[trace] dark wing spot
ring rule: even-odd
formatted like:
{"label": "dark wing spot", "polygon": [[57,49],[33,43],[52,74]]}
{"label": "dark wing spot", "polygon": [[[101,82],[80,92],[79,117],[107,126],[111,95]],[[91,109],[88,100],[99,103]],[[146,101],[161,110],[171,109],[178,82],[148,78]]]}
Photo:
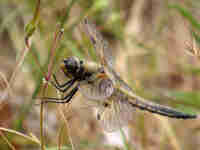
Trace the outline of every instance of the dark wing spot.
{"label": "dark wing spot", "polygon": [[100,120],[101,118],[100,114],[98,112],[97,116],[97,120]]}
{"label": "dark wing spot", "polygon": [[104,107],[108,107],[109,105],[109,104],[105,102],[103,105]]}

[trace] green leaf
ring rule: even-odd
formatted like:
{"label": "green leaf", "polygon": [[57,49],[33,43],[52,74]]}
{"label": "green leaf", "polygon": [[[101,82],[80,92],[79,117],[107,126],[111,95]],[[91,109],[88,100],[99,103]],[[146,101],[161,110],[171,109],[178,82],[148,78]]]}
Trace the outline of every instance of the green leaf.
{"label": "green leaf", "polygon": [[[175,98],[175,102],[176,101],[178,106],[181,106],[180,104],[183,104],[186,106],[184,107],[198,108],[199,110],[200,106],[200,93],[198,92],[192,91],[188,92],[182,91],[171,91],[167,94],[171,97]],[[182,106],[183,107],[183,105]]]}
{"label": "green leaf", "polygon": [[185,8],[180,5],[176,4],[171,4],[173,5],[170,5],[167,7],[175,9],[184,17],[190,22],[193,27],[199,30],[200,30],[200,24],[197,19],[195,19],[190,11],[189,11]]}

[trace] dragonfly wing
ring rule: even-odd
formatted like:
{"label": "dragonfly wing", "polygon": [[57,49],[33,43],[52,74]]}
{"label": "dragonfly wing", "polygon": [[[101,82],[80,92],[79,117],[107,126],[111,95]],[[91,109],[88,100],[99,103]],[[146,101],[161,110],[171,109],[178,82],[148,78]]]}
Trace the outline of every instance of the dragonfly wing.
{"label": "dragonfly wing", "polygon": [[137,108],[151,112],[157,114],[173,118],[182,119],[190,119],[197,118],[197,116],[195,115],[188,114],[181,112],[169,107],[149,102],[138,96],[136,97],[131,97],[129,96],[119,89],[115,89],[112,95],[107,99],[106,103],[107,105],[104,103],[97,107],[97,118],[104,130],[108,132],[112,132],[128,124],[128,122],[134,119],[134,113],[136,109]]}
{"label": "dragonfly wing", "polygon": [[112,132],[119,129],[124,126],[126,126],[129,122],[130,121],[134,119],[133,114],[135,111],[135,107],[132,107],[128,101],[126,96],[122,93],[117,90],[112,94],[112,96],[107,99],[106,104],[105,103],[100,105],[101,106],[97,107],[97,119],[104,130],[108,132]]}
{"label": "dragonfly wing", "polygon": [[122,93],[123,93],[129,97],[128,100],[133,107],[136,107],[142,110],[144,110],[161,115],[166,116],[173,118],[184,119],[188,119],[197,118],[197,115],[186,114],[186,113],[181,112],[169,107],[157,104],[144,99],[145,98],[139,97],[141,96],[136,95],[126,82],[122,80],[120,76],[111,68],[110,67],[111,74],[113,77],[115,81],[115,87],[116,87],[122,91]]}
{"label": "dragonfly wing", "polygon": [[107,98],[111,96],[114,90],[114,88],[112,82],[109,78],[104,78],[98,77],[96,78],[95,78],[94,82],[87,82],[87,81],[80,85],[80,91],[83,95],[84,96],[89,99],[96,100],[102,100]]}
{"label": "dragonfly wing", "polygon": [[113,64],[113,58],[111,50],[109,47],[109,45],[107,41],[103,39],[103,37],[99,31],[97,29],[95,24],[91,23],[88,19],[89,18],[84,18],[82,22],[81,23],[81,27],[82,27],[84,31],[90,39],[90,40],[92,43],[94,47],[99,59],[100,59],[101,65],[105,66],[104,67],[108,66],[112,66]]}
{"label": "dragonfly wing", "polygon": [[126,85],[116,72],[114,71],[113,66],[113,58],[111,50],[107,41],[103,39],[103,37],[99,31],[97,29],[95,24],[91,23],[88,19],[89,18],[84,18],[82,22],[81,23],[81,27],[82,27],[84,31],[90,39],[93,45],[94,45],[95,51],[97,53],[98,57],[100,60],[101,64],[104,68],[105,73],[106,73],[113,82],[115,85],[119,85],[119,87],[122,83],[122,87],[130,89],[128,88],[130,87],[126,86]]}

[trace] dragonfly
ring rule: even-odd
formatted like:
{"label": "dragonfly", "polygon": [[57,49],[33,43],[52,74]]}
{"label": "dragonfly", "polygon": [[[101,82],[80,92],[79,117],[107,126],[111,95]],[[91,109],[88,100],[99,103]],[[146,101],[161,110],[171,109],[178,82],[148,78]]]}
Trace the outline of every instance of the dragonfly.
{"label": "dragonfly", "polygon": [[182,112],[170,107],[151,102],[135,94],[131,87],[124,81],[114,69],[113,64],[113,59],[112,55],[111,50],[108,43],[97,29],[96,25],[91,22],[86,16],[81,22],[80,26],[83,30],[85,34],[91,42],[94,48],[96,54],[99,60],[99,64],[97,63],[81,60],[74,56],[67,58],[63,60],[60,66],[61,69],[65,75],[69,79],[65,84],[60,84],[56,78],[56,74],[53,74],[53,78],[52,85],[61,92],[68,94],[62,98],[46,98],[41,102],[46,103],[69,103],[77,92],[80,91],[81,93],[87,100],[95,102],[98,105],[95,105],[97,112],[96,117],[103,129],[108,132],[112,132],[117,130],[124,126],[128,125],[129,122],[134,119],[134,114],[137,109],[164,116],[172,118],[181,119],[194,119],[198,116],[194,114],[189,114]]}

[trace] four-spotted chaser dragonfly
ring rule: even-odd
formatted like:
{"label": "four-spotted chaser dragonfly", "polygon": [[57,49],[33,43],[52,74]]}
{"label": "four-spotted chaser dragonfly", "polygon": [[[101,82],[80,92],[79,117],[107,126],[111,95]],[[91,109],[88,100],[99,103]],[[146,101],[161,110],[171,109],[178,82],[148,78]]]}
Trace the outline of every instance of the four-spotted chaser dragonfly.
{"label": "four-spotted chaser dragonfly", "polygon": [[100,65],[81,60],[76,57],[71,57],[64,59],[61,65],[61,68],[64,73],[70,80],[65,83],[60,85],[55,76],[53,74],[54,82],[51,83],[60,91],[64,93],[67,92],[69,93],[61,99],[55,98],[46,98],[43,103],[53,102],[51,103],[68,103],[76,93],[78,91],[80,91],[84,97],[92,101],[94,101],[99,104],[96,106],[97,110],[97,119],[105,130],[106,131],[111,132],[116,130],[123,126],[127,125],[129,121],[133,119],[133,115],[136,109],[137,108],[153,113],[173,118],[182,119],[193,119],[198,117],[196,115],[188,114],[181,112],[169,107],[150,102],[136,95],[132,90],[120,77],[114,70],[113,68],[111,51],[108,45],[107,41],[105,41],[100,33],[96,28],[94,24],[90,23],[88,19],[84,18],[80,25],[83,30],[90,40],[93,45],[100,62]]}

